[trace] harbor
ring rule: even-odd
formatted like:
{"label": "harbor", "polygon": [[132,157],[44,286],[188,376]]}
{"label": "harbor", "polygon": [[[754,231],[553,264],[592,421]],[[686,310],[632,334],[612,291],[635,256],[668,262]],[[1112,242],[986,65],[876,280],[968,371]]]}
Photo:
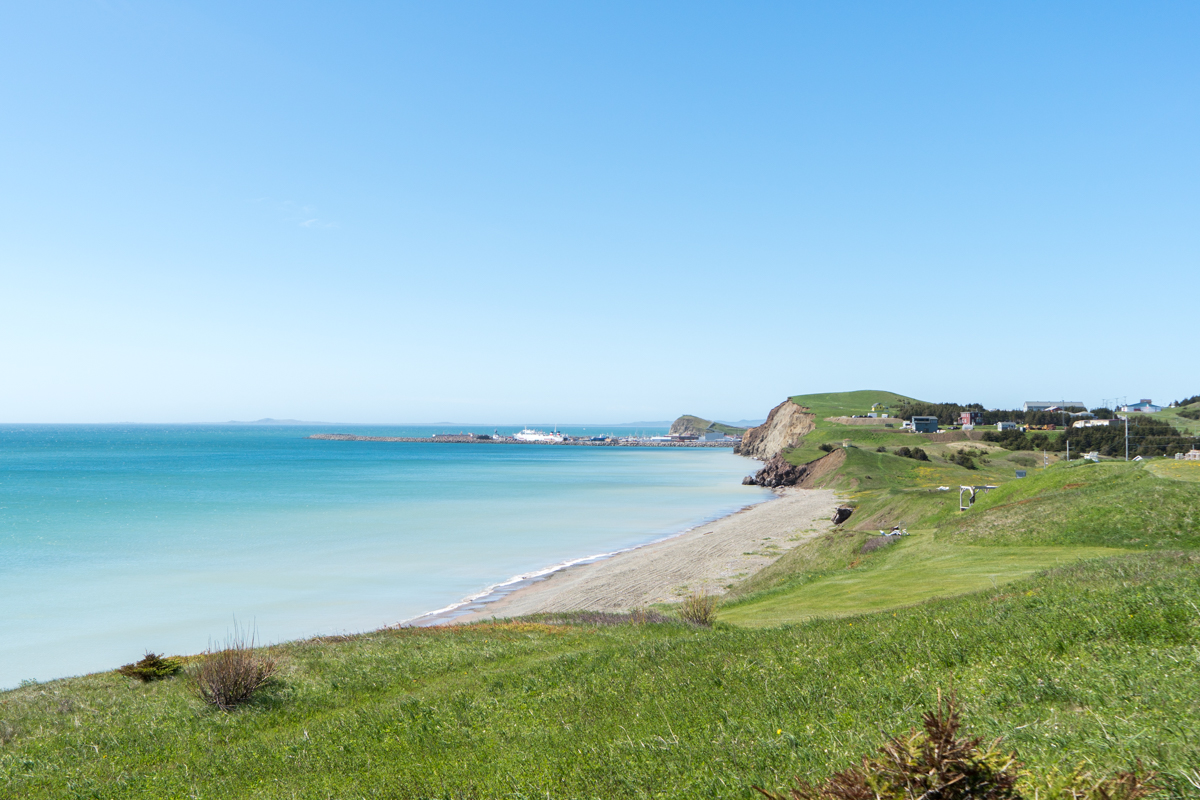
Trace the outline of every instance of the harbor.
{"label": "harbor", "polygon": [[626,437],[606,436],[578,437],[557,432],[549,433],[526,429],[511,435],[466,433],[454,434],[437,433],[427,437],[366,436],[343,433],[323,433],[313,434],[305,438],[316,440],[469,444],[500,444],[602,447],[670,447],[711,448],[732,447],[741,442],[740,438],[729,437],[709,438],[686,434],[645,437],[630,436]]}

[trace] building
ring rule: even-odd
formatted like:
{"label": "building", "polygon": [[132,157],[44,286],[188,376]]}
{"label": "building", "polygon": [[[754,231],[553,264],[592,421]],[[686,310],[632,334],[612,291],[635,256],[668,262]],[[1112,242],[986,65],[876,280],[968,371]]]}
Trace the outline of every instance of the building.
{"label": "building", "polygon": [[965,411],[959,413],[959,421],[961,425],[974,425],[982,423],[982,412],[976,411]]}
{"label": "building", "polygon": [[1025,401],[1022,409],[1026,412],[1046,411],[1052,409],[1059,409],[1071,407],[1085,407],[1084,403],[1080,401],[1069,401],[1062,400],[1058,401]]}
{"label": "building", "polygon": [[1003,431],[1014,430],[1017,428],[1017,424],[1013,422],[1009,421],[1001,421],[996,424],[996,429],[999,431]]}
{"label": "building", "polygon": [[718,431],[706,431],[698,436],[698,441],[703,442],[727,441],[731,438]]}
{"label": "building", "polygon": [[915,432],[937,433],[938,429],[938,418],[935,416],[915,416],[911,418],[911,426]]}
{"label": "building", "polygon": [[1200,461],[1200,451],[1194,448],[1189,452],[1183,455],[1184,460],[1193,461]]}
{"label": "building", "polygon": [[1124,406],[1119,409],[1124,412],[1135,412],[1154,413],[1162,410],[1162,407],[1154,405],[1150,399],[1142,399],[1137,403]]}
{"label": "building", "polygon": [[1119,420],[1082,419],[1072,423],[1072,427],[1076,428],[1099,427],[1103,427],[1118,424]]}

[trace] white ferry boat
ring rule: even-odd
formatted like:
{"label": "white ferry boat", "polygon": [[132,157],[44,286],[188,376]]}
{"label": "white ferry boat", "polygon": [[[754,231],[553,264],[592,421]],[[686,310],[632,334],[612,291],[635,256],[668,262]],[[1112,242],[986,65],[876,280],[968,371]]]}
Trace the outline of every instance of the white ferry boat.
{"label": "white ferry boat", "polygon": [[547,433],[542,431],[526,428],[514,434],[512,438],[521,441],[539,443],[560,443],[565,441],[565,436],[559,432]]}

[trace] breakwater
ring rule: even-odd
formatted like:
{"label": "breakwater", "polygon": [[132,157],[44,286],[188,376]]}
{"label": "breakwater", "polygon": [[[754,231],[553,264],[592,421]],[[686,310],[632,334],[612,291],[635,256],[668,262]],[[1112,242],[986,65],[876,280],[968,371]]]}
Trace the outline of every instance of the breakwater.
{"label": "breakwater", "polygon": [[737,442],[733,440],[711,442],[677,441],[653,441],[641,439],[610,439],[599,441],[580,439],[570,439],[559,442],[528,442],[507,437],[489,438],[466,436],[439,435],[434,437],[399,437],[365,436],[337,433],[322,433],[309,435],[307,439],[339,441],[404,442],[417,443],[486,444],[542,445],[563,446],[610,447],[723,448],[732,448]]}

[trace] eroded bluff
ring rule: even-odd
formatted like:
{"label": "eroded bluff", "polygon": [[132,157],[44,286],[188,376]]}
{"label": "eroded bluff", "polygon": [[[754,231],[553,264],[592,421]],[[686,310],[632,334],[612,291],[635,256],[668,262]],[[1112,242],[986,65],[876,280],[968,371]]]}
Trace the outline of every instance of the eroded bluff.
{"label": "eroded bluff", "polygon": [[781,453],[788,448],[795,447],[803,436],[812,431],[815,426],[815,415],[808,412],[808,408],[797,405],[789,399],[772,409],[764,423],[748,430],[734,450],[736,454],[768,461]]}

